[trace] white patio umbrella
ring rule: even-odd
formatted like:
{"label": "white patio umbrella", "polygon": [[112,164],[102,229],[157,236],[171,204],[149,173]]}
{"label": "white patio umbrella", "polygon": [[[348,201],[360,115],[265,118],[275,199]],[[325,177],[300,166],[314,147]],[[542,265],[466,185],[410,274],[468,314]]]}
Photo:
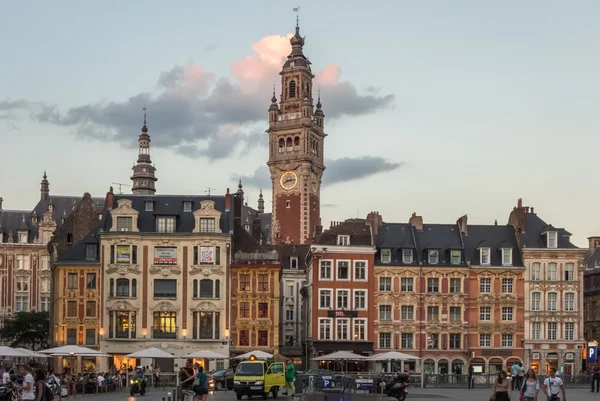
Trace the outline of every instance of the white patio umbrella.
{"label": "white patio umbrella", "polygon": [[25,354],[30,357],[35,358],[49,358],[49,356],[41,353],[23,348],[16,348],[14,349]]}
{"label": "white patio umbrella", "polygon": [[420,358],[418,357],[399,352],[393,351],[382,353],[372,355],[372,356],[368,357],[368,360],[373,361],[384,361],[407,360],[419,360]]}
{"label": "white patio umbrella", "polygon": [[255,350],[256,351],[251,351],[241,355],[235,357],[232,359],[241,360],[242,360],[250,358],[250,356],[253,356],[258,359],[271,359],[275,356],[273,355],[263,351]]}
{"label": "white patio umbrella", "polygon": [[216,352],[215,352],[208,350],[202,350],[183,356],[183,358],[205,359],[228,359],[229,357]]}
{"label": "white patio umbrella", "polygon": [[38,351],[43,354],[56,355],[86,356],[91,356],[89,357],[98,356],[105,356],[102,352],[89,348],[73,345],[68,345],[66,346],[59,347]]}
{"label": "white patio umbrella", "polygon": [[176,357],[172,354],[166,352],[156,348],[148,348],[126,355],[126,357],[135,358],[165,359],[175,359]]}
{"label": "white patio umbrella", "polygon": [[367,357],[350,352],[346,351],[339,351],[328,354],[314,358],[314,360],[321,361],[339,361],[343,360],[348,361],[364,360],[368,358]]}
{"label": "white patio umbrella", "polygon": [[7,346],[0,346],[0,356],[3,357],[29,357],[31,356],[18,350]]}

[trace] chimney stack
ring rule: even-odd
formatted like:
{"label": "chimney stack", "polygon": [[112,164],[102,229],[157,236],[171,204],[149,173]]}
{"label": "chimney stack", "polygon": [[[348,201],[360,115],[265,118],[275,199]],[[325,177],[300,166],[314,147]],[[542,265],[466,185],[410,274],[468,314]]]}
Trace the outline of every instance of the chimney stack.
{"label": "chimney stack", "polygon": [[370,225],[371,227],[372,232],[375,237],[378,233],[378,229],[383,225],[383,221],[382,216],[378,213],[380,212],[372,211],[367,216],[365,222],[366,225]]}
{"label": "chimney stack", "polygon": [[417,216],[415,211],[411,217],[408,223],[418,231],[423,231],[423,217],[421,216]]}
{"label": "chimney stack", "polygon": [[589,246],[589,251],[590,255],[595,254],[593,253],[597,250],[596,249],[600,248],[600,236],[593,236],[588,238]]}
{"label": "chimney stack", "polygon": [[534,214],[534,207],[531,207],[531,213]]}
{"label": "chimney stack", "polygon": [[467,224],[468,218],[466,214],[465,214],[457,220],[457,224],[461,233],[466,234],[464,235],[468,234],[467,229],[468,231]]}
{"label": "chimney stack", "polygon": [[522,198],[519,198],[518,201],[517,208],[522,208]]}
{"label": "chimney stack", "polygon": [[113,187],[111,186],[109,190],[109,192],[107,192],[105,200],[105,204],[108,210],[112,210],[114,205],[114,201],[115,195],[114,197]]}
{"label": "chimney stack", "polygon": [[225,211],[230,211],[231,209],[231,197],[230,190],[228,187],[225,196]]}

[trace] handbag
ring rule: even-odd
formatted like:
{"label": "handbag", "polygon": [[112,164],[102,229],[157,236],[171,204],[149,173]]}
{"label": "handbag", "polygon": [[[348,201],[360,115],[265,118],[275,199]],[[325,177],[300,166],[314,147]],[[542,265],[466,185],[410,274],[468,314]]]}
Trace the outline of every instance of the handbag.
{"label": "handbag", "polygon": [[525,401],[524,397],[524,393],[522,392],[521,391],[519,401]]}

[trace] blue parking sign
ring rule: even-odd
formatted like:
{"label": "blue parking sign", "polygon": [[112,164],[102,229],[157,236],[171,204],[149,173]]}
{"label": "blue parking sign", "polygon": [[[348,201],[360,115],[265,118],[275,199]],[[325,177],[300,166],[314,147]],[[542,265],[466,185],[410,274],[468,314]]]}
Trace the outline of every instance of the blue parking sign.
{"label": "blue parking sign", "polygon": [[588,346],[587,349],[587,363],[596,363],[597,359],[597,346]]}
{"label": "blue parking sign", "polygon": [[322,377],[323,381],[323,387],[326,388],[333,388],[334,384],[334,383],[331,376],[324,376]]}

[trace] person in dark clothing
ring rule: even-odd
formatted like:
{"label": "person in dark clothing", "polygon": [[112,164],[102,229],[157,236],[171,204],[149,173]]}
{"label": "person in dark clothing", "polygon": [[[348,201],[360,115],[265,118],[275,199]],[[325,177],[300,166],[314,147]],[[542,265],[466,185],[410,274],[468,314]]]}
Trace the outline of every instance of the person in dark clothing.
{"label": "person in dark clothing", "polygon": [[192,360],[187,359],[185,367],[181,368],[180,373],[180,382],[184,390],[190,389],[192,385],[192,380],[188,380],[194,376],[194,371],[192,367]]}
{"label": "person in dark clothing", "polygon": [[597,393],[600,389],[600,367],[599,363],[596,363],[592,369],[592,373],[593,377],[592,376],[591,392],[594,392],[594,385]]}
{"label": "person in dark clothing", "polygon": [[474,369],[472,365],[469,365],[468,372],[468,389],[470,389],[474,388],[474,384],[473,379]]}

